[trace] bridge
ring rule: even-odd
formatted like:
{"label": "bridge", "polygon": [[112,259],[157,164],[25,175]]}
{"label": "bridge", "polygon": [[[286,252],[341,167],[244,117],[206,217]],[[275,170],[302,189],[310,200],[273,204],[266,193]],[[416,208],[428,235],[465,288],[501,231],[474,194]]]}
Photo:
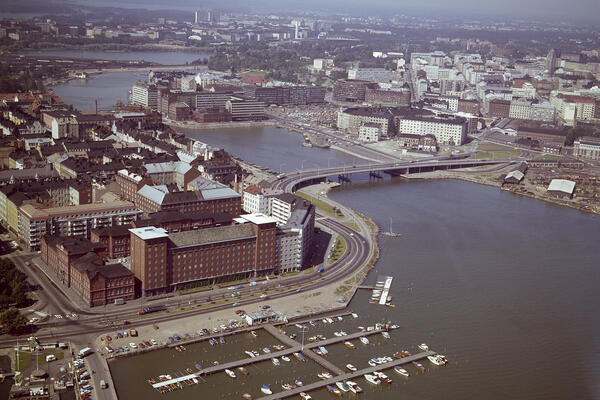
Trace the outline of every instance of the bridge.
{"label": "bridge", "polygon": [[496,165],[503,164],[515,164],[520,161],[514,160],[501,159],[495,160],[475,160],[471,159],[439,158],[432,160],[432,159],[408,161],[373,163],[354,165],[348,165],[326,168],[308,169],[299,171],[291,172],[271,182],[272,187],[276,189],[281,189],[287,192],[293,192],[302,186],[318,182],[330,177],[341,177],[346,180],[349,175],[360,173],[366,173],[375,174],[379,172],[385,172],[394,175],[403,175],[433,171]]}

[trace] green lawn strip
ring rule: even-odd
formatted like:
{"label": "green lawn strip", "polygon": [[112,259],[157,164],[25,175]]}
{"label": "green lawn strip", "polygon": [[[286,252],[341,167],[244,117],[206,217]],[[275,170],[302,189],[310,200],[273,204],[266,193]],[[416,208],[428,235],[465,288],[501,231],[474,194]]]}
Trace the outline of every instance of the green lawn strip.
{"label": "green lawn strip", "polygon": [[220,288],[224,288],[226,287],[235,286],[241,284],[245,284],[249,283],[248,279],[243,279],[239,280],[233,281],[219,283],[216,285]]}
{"label": "green lawn strip", "polygon": [[309,274],[313,272],[314,272],[315,268],[313,267],[315,266],[308,268],[305,270],[304,271],[305,274]]}
{"label": "green lawn strip", "polygon": [[346,243],[344,239],[342,237],[338,236],[335,243],[333,251],[331,253],[329,261],[331,262],[335,262],[336,261],[345,253],[346,249]]}
{"label": "green lawn strip", "polygon": [[266,71],[254,70],[252,71],[247,71],[242,73],[241,75],[244,76],[248,76],[259,77],[264,78],[265,77],[267,73]]}
{"label": "green lawn strip", "polygon": [[29,352],[22,351],[18,351],[16,355],[16,357],[15,364],[16,362],[15,370],[20,372],[24,372],[29,366],[31,361],[31,353]]}
{"label": "green lawn strip", "polygon": [[342,224],[354,230],[355,231],[360,233],[361,232],[360,228],[356,222],[352,221],[343,221]]}
{"label": "green lawn strip", "polygon": [[298,190],[295,194],[309,201],[320,211],[330,216],[335,217],[344,217],[343,213],[337,208],[324,201],[319,199]]}
{"label": "green lawn strip", "polygon": [[505,159],[517,157],[522,153],[518,151],[489,151],[491,152],[476,153],[469,158],[476,159]]}
{"label": "green lawn strip", "polygon": [[281,274],[282,277],[286,277],[298,275],[301,272],[297,271],[292,271],[288,272]]}
{"label": "green lawn strip", "polygon": [[510,148],[498,145],[492,144],[482,144],[482,145],[477,146],[478,150],[510,150]]}

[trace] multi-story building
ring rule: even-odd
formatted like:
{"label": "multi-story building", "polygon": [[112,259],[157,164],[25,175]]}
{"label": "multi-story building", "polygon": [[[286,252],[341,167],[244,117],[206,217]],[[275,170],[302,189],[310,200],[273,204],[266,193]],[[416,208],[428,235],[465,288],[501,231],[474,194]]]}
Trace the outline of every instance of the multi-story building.
{"label": "multi-story building", "polygon": [[143,177],[140,175],[130,172],[126,169],[120,169],[117,173],[115,180],[118,185],[120,189],[121,199],[134,202],[136,198],[138,190],[147,185],[151,185],[154,183],[150,177]]}
{"label": "multi-story building", "polygon": [[232,121],[247,120],[260,120],[264,119],[264,103],[259,101],[252,100],[241,97],[237,97],[231,96],[229,100],[226,103],[226,109],[231,115]]}
{"label": "multi-story building", "polygon": [[61,236],[79,236],[88,237],[92,229],[118,225],[125,225],[138,218],[142,213],[133,203],[122,201],[86,204],[77,206],[56,207],[39,209],[30,204],[23,205],[19,208],[18,221],[18,232],[19,238],[29,250],[39,250],[41,237],[47,234]]}
{"label": "multi-story building", "polygon": [[404,148],[417,150],[431,152],[437,152],[437,141],[434,135],[426,134],[428,135],[406,134],[398,134],[397,137],[398,145]]}
{"label": "multi-story building", "polygon": [[458,98],[457,110],[458,112],[462,112],[469,113],[474,115],[478,115],[479,113],[479,103],[477,100],[459,99]]}
{"label": "multi-story building", "polygon": [[129,225],[118,225],[114,226],[94,229],[90,230],[90,241],[96,243],[100,243],[105,246],[107,259],[114,259],[128,257],[130,253],[130,242]]}
{"label": "multi-story building", "polygon": [[227,101],[231,96],[234,92],[228,92],[220,91],[216,92],[206,91],[196,92],[196,108],[212,108],[216,107],[224,109]]}
{"label": "multi-story building", "polygon": [[367,88],[376,89],[380,87],[377,83],[361,80],[354,80],[348,79],[346,80],[339,80],[335,82],[333,90],[333,100],[345,102],[361,102],[365,101],[366,90]]}
{"label": "multi-story building", "polygon": [[517,139],[533,140],[538,141],[540,145],[540,147],[544,145],[551,145],[560,146],[564,145],[566,137],[566,131],[554,129],[546,128],[535,127],[525,126],[520,126],[517,130]]}
{"label": "multi-story building", "polygon": [[488,115],[492,117],[505,118],[509,118],[511,102],[507,100],[495,99],[489,102],[489,108]]}
{"label": "multi-story building", "polygon": [[145,176],[150,177],[152,181],[155,185],[176,185],[181,190],[185,190],[188,184],[189,183],[201,175],[201,172],[187,163],[182,161],[178,161],[176,162],[150,163],[144,165],[146,172]]}
{"label": "multi-story building", "polygon": [[141,283],[142,292],[147,295],[167,292],[177,289],[210,284],[221,281],[234,280],[275,273],[276,220],[261,214],[243,216],[246,222],[235,225],[209,228],[193,231],[173,233],[169,234],[164,229],[152,227],[137,228],[131,229],[131,267],[136,277]]}
{"label": "multi-story building", "polygon": [[361,80],[374,82],[381,83],[389,83],[391,79],[391,72],[384,68],[371,68],[357,67],[348,70],[348,80]]}
{"label": "multi-story building", "polygon": [[411,94],[410,89],[406,88],[397,88],[389,90],[370,88],[366,88],[365,93],[365,102],[373,104],[379,104],[401,106],[409,106],[411,101]]}
{"label": "multi-story building", "polygon": [[381,139],[382,133],[381,125],[376,123],[371,123],[367,122],[362,124],[359,128],[358,135],[358,139],[361,141],[370,143],[371,142],[377,142]]}
{"label": "multi-story building", "polygon": [[576,157],[588,159],[596,161],[600,160],[600,138],[588,136],[578,138],[574,142],[573,155]]}
{"label": "multi-story building", "polygon": [[509,113],[509,118],[526,120],[530,119],[531,113],[531,102],[520,100],[514,100],[510,102]]}
{"label": "multi-story building", "polygon": [[137,82],[132,88],[131,98],[132,104],[139,105],[153,109],[158,111],[158,88],[154,85]]}
{"label": "multi-story building", "polygon": [[401,134],[434,135],[438,144],[446,144],[459,145],[463,144],[466,137],[467,127],[467,121],[465,118],[442,114],[436,114],[422,110],[414,111],[411,110],[398,117],[398,133]]}
{"label": "multi-story building", "polygon": [[596,99],[592,97],[565,92],[552,91],[550,97],[550,102],[556,109],[556,117],[566,125],[573,126],[578,121],[585,121],[600,120],[600,99]]}
{"label": "multi-story building", "polygon": [[244,211],[251,214],[255,213],[270,214],[269,202],[270,204],[269,197],[264,195],[261,188],[255,185],[251,185],[244,190],[243,197],[243,207]]}
{"label": "multi-story building", "polygon": [[271,105],[304,105],[318,103],[323,103],[326,92],[326,88],[321,86],[284,86],[262,87],[254,85],[249,85],[244,87],[244,95],[249,98],[258,101]]}
{"label": "multi-story building", "polygon": [[170,192],[166,186],[154,186],[146,185],[138,191],[136,199],[136,205],[146,213],[152,213],[162,211],[178,211],[186,213],[194,213],[198,212],[211,213],[228,213],[235,217],[240,216],[241,200],[241,195],[230,188],[217,182],[211,182],[212,185],[203,187],[198,190],[192,191],[182,191]]}
{"label": "multi-story building", "polygon": [[338,111],[337,122],[338,129],[347,131],[358,132],[361,125],[365,123],[369,123],[378,124],[381,128],[381,133],[387,135],[395,133],[396,129],[394,123],[394,119],[395,113],[393,109],[386,108],[378,109],[359,107],[354,107]]}

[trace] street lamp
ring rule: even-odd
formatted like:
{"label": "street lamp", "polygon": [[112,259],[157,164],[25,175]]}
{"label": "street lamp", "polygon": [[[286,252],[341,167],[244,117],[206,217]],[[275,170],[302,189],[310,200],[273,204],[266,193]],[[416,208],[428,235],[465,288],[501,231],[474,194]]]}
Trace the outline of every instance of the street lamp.
{"label": "street lamp", "polygon": [[303,170],[303,168],[304,162],[307,160],[302,160],[301,163],[301,170]]}

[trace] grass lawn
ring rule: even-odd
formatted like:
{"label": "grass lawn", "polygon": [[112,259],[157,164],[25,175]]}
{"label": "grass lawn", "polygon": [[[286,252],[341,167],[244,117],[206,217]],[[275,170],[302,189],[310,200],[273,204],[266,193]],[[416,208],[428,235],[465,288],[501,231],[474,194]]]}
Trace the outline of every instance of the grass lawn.
{"label": "grass lawn", "polygon": [[213,288],[210,286],[203,286],[199,287],[193,288],[188,289],[178,290],[178,294],[183,295],[183,294],[187,294],[199,292],[211,290]]}
{"label": "grass lawn", "polygon": [[18,351],[17,356],[15,361],[16,363],[15,370],[20,372],[24,372],[29,366],[31,361],[31,354],[30,352]]}
{"label": "grass lawn", "polygon": [[320,211],[330,216],[335,217],[344,217],[343,213],[338,209],[326,202],[300,191],[295,193],[295,194],[309,201]]}
{"label": "grass lawn", "polygon": [[354,230],[355,231],[360,233],[360,228],[356,222],[352,221],[343,221],[342,224]]}
{"label": "grass lawn", "polygon": [[338,236],[335,243],[333,251],[331,253],[329,261],[334,262],[340,258],[346,251],[346,243],[344,239],[342,237]]}
{"label": "grass lawn", "polygon": [[470,158],[475,159],[505,159],[517,157],[522,153],[518,151],[490,151],[488,152],[481,152],[471,156]]}
{"label": "grass lawn", "polygon": [[478,149],[483,151],[486,150],[510,150],[510,148],[498,145],[492,144],[482,144],[477,147]]}
{"label": "grass lawn", "polygon": [[242,76],[255,76],[263,78],[266,76],[267,72],[268,71],[264,71],[254,70],[253,71],[249,71],[241,73]]}
{"label": "grass lawn", "polygon": [[562,158],[561,156],[549,154],[545,154],[543,155],[538,155],[533,159],[538,160],[552,161],[561,160]]}

